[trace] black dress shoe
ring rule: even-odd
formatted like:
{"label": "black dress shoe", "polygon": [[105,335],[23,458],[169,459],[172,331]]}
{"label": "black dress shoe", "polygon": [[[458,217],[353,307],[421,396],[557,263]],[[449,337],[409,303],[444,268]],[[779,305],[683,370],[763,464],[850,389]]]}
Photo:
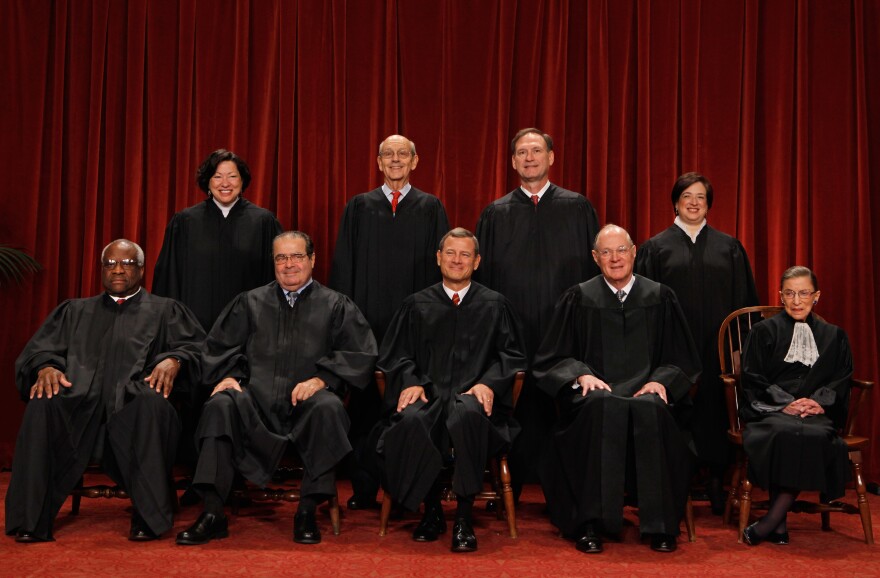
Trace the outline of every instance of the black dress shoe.
{"label": "black dress shoe", "polygon": [[153,532],[139,514],[136,511],[132,516],[129,536],[128,538],[130,541],[143,542],[155,540],[159,538],[159,536]]}
{"label": "black dress shoe", "polygon": [[601,538],[594,534],[586,534],[577,539],[576,544],[576,548],[578,551],[590,554],[597,554],[603,552],[603,544]]}
{"label": "black dress shoe", "polygon": [[777,532],[772,532],[767,536],[766,541],[775,545],[789,545],[789,532],[775,533]]}
{"label": "black dress shoe", "polygon": [[471,524],[469,520],[465,518],[457,518],[453,527],[451,549],[454,552],[472,552],[477,550],[477,540]]}
{"label": "black dress shoe", "polygon": [[756,527],[759,522],[755,522],[745,528],[742,533],[742,539],[744,543],[751,546],[755,546],[761,543],[764,540],[758,535]]}
{"label": "black dress shoe", "polygon": [[226,516],[217,516],[214,514],[203,512],[192,526],[178,534],[176,539],[176,543],[182,545],[200,545],[205,544],[214,539],[220,539],[228,537],[228,520]]}
{"label": "black dress shoe", "polygon": [[348,499],[347,504],[348,509],[353,510],[371,510],[380,509],[381,505],[374,497],[354,495]]}
{"label": "black dress shoe", "polygon": [[37,536],[34,533],[25,531],[18,531],[16,534],[15,541],[21,543],[37,543],[54,541],[53,538],[44,539]]}
{"label": "black dress shoe", "polygon": [[294,518],[293,541],[302,544],[317,544],[321,542],[321,535],[317,525],[315,513],[314,511],[311,512],[297,512]]}
{"label": "black dress shoe", "polygon": [[446,529],[446,524],[442,509],[435,507],[428,507],[425,512],[418,526],[414,529],[412,537],[416,542],[425,542],[436,541],[441,533],[445,533]]}
{"label": "black dress shoe", "polygon": [[675,536],[666,534],[654,534],[651,539],[651,549],[655,551],[665,553],[674,552],[677,548],[677,541]]}

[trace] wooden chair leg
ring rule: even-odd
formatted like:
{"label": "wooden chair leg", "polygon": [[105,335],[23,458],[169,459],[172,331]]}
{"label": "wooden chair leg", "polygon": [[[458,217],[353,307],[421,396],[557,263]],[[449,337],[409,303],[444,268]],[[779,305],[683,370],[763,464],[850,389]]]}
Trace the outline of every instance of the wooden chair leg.
{"label": "wooden chair leg", "polygon": [[392,504],[392,497],[386,492],[384,492],[383,500],[380,513],[380,523],[379,536],[386,536],[388,521],[390,516]]}
{"label": "wooden chair leg", "polygon": [[693,514],[693,510],[692,501],[689,495],[686,504],[685,517],[685,521],[688,537],[689,542],[695,542],[696,540],[695,526]]}
{"label": "wooden chair leg", "polygon": [[501,484],[504,506],[506,513],[510,537],[515,539],[518,535],[516,525],[515,508],[513,492],[511,482],[511,476],[507,460],[507,456],[502,456],[499,461],[500,463],[500,472]]}
{"label": "wooden chair leg", "polygon": [[874,543],[872,524],[869,506],[867,500],[866,491],[864,481],[862,474],[862,458],[861,451],[857,451],[849,452],[853,470],[853,477],[857,494],[857,499],[859,511],[866,543],[870,545]]}
{"label": "wooden chair leg", "polygon": [[731,485],[725,507],[723,518],[723,522],[726,526],[731,523],[733,506],[738,502],[738,495],[741,476],[742,460],[742,451],[741,449],[737,451],[737,457],[735,466],[732,474]]}
{"label": "wooden chair leg", "polygon": [[[751,494],[752,484],[748,479],[747,475],[743,475],[741,486],[739,519],[738,534],[737,538],[739,543],[742,543],[742,537],[743,531],[748,524],[751,502]],[[743,465],[747,467],[747,463]]]}
{"label": "wooden chair leg", "polygon": [[[500,470],[500,463],[502,458],[494,458],[490,460],[490,470],[492,478],[492,489],[501,499],[495,502],[494,507],[495,505],[496,518],[499,520],[505,519],[507,515],[507,507],[503,500],[503,485]],[[496,503],[499,501],[502,503]]]}
{"label": "wooden chair leg", "polygon": [[340,510],[339,506],[338,491],[329,499],[329,511],[334,535],[340,535]]}

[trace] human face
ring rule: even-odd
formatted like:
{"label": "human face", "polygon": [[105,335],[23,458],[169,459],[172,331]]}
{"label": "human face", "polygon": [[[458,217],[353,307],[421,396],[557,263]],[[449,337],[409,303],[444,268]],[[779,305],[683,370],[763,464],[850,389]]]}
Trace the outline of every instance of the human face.
{"label": "human face", "polygon": [[224,161],[219,163],[214,174],[209,181],[209,189],[212,197],[225,206],[228,206],[238,199],[242,190],[242,180],[237,167],[233,161]]}
{"label": "human face", "polygon": [[545,140],[540,134],[528,133],[517,141],[512,159],[512,165],[519,175],[524,185],[531,184],[542,186],[548,179],[548,172],[554,161],[554,151],[548,151]]}
{"label": "human face", "polygon": [[637,248],[627,240],[626,232],[621,229],[612,228],[607,230],[600,235],[596,248],[591,252],[603,275],[611,285],[619,289],[625,286],[631,278]]}
{"label": "human face", "polygon": [[678,201],[675,206],[679,216],[684,223],[690,225],[700,225],[706,217],[708,210],[707,190],[704,184],[700,182],[695,182],[683,191]]}
{"label": "human face", "polygon": [[[803,321],[808,317],[812,310],[813,306],[817,303],[820,296],[820,292],[816,291],[809,276],[800,276],[787,279],[784,281],[780,295],[781,300],[787,314],[797,321]],[[812,294],[805,298],[800,295],[801,291]],[[790,291],[794,292],[793,296],[789,298],[785,295]]]}
{"label": "human face", "polygon": [[377,157],[378,168],[384,175],[386,184],[394,190],[399,190],[405,186],[409,179],[409,175],[416,167],[418,163],[418,156],[412,153],[412,146],[409,140],[399,135],[394,135],[389,137],[383,142],[380,153]]}
{"label": "human face", "polygon": [[[136,292],[140,285],[144,270],[143,266],[134,265],[127,268],[122,264],[123,259],[137,261],[137,252],[134,246],[127,243],[115,243],[107,249],[102,258],[102,284],[108,294],[115,298],[126,297]],[[103,265],[109,261],[115,261],[115,265],[111,269]]]}
{"label": "human face", "polygon": [[448,237],[444,242],[442,249],[437,252],[437,261],[445,285],[451,289],[460,289],[468,285],[474,271],[479,267],[480,256],[476,255],[474,239],[466,238]]}
{"label": "human face", "polygon": [[[297,291],[307,283],[311,277],[315,261],[314,253],[310,256],[306,256],[300,263],[291,258],[279,262],[275,260],[275,277],[280,286],[289,291]],[[306,255],[306,244],[304,239],[298,238],[283,238],[273,241],[273,259],[280,255]]]}

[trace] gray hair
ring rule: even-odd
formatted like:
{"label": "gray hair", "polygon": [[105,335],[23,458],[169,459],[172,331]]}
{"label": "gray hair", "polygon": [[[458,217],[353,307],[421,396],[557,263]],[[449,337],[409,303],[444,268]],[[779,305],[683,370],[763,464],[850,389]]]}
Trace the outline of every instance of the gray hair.
{"label": "gray hair", "polygon": [[416,155],[416,146],[414,142],[406,137],[402,135],[390,135],[379,143],[378,150],[378,155],[381,156],[382,152],[383,146],[386,142],[390,138],[398,136],[404,139],[409,143],[410,149],[412,155]]}
{"label": "gray hair", "polygon": [[446,233],[441,239],[438,245],[438,251],[442,251],[445,242],[449,237],[471,239],[474,244],[475,257],[479,255],[479,242],[475,235],[467,229],[460,227],[456,227]]}
{"label": "gray hair", "polygon": [[121,238],[111,242],[106,246],[104,248],[101,253],[101,260],[103,261],[106,253],[112,245],[118,244],[123,245],[127,244],[135,248],[138,267],[143,267],[145,263],[145,258],[143,249],[136,243],[127,239]]}
{"label": "gray hair", "polygon": [[814,291],[819,291],[819,286],[818,281],[816,276],[812,270],[804,266],[792,266],[785,270],[782,275],[780,282],[780,290],[786,280],[799,277],[810,277]]}
{"label": "gray hair", "polygon": [[631,237],[627,231],[621,227],[617,225],[612,223],[608,223],[600,229],[596,236],[594,240],[593,249],[595,250],[598,244],[599,237],[607,230],[612,229],[617,229],[623,232],[626,236],[627,241],[630,246],[634,245]]}

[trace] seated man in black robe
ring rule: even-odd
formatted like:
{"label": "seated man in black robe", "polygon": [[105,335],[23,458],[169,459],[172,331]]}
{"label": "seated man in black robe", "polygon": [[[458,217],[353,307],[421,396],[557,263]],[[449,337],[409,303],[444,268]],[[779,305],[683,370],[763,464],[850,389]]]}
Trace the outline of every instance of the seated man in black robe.
{"label": "seated man in black robe", "polygon": [[480,264],[478,240],[467,229],[455,228],[442,238],[436,258],[444,281],[407,297],[395,315],[383,340],[378,366],[386,373],[385,410],[389,416],[378,447],[384,459],[386,489],[402,506],[415,511],[424,500],[425,514],[412,536],[417,541],[435,541],[446,527],[436,481],[451,442],[456,454],[452,488],[458,498],[451,550],[458,552],[474,551],[478,547],[470,519],[474,497],[481,490],[483,473],[488,458],[510,445],[517,425],[512,420],[512,384],[516,372],[525,370],[527,364],[521,327],[506,297],[470,281],[473,272]]}
{"label": "seated man in black robe", "polygon": [[673,406],[688,401],[689,389],[700,373],[699,358],[687,324],[672,289],[632,273],[636,249],[625,229],[608,224],[597,234],[593,255],[603,274],[571,288],[561,298],[535,361],[535,375],[540,387],[557,400],[561,422],[542,479],[551,519],[566,536],[575,537],[577,550],[589,553],[602,552],[601,532],[620,533],[625,493],[638,502],[641,535],[650,535],[653,550],[674,551],[689,488],[691,454],[673,416]]}
{"label": "seated man in black robe", "polygon": [[347,437],[349,422],[342,400],[348,386],[362,388],[369,382],[377,354],[376,344],[366,320],[351,300],[311,279],[315,258],[312,241],[304,232],[284,232],[272,242],[276,281],[239,295],[225,308],[206,338],[203,362],[204,383],[216,384],[205,407],[195,436],[200,453],[192,485],[204,500],[205,510],[191,527],[177,535],[177,544],[196,545],[229,535],[223,504],[230,492],[236,470],[256,485],[267,485],[289,442],[293,443],[304,465],[301,498],[294,520],[294,541],[310,545],[321,541],[315,517],[316,504],[335,494],[335,467],[352,449]]}
{"label": "seated man in black robe", "polygon": [[181,368],[188,373],[189,383],[199,383],[199,348],[205,334],[194,315],[179,302],[150,294],[140,286],[144,268],[144,253],[138,245],[126,239],[111,242],[101,254],[103,295],[65,301],[53,311],[16,360],[16,383],[23,398],[28,402],[16,444],[12,473],[6,497],[6,532],[20,542],[53,541],[53,520],[91,461],[97,464],[132,497],[133,510],[129,540],[150,541],[171,528],[173,499],[170,478],[181,426],[169,398]]}

